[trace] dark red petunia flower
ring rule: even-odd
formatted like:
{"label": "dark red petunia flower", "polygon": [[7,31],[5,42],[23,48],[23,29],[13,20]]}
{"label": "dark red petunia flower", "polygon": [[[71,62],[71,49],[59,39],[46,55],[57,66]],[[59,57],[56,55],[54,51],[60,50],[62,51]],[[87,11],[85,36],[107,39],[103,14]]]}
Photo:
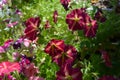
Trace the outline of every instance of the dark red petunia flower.
{"label": "dark red petunia flower", "polygon": [[62,54],[60,53],[65,51],[64,50],[65,45],[63,40],[58,40],[52,39],[47,45],[45,48],[45,52],[49,54],[49,55],[53,57],[59,54]]}
{"label": "dark red petunia flower", "polygon": [[56,9],[53,14],[53,22],[56,23],[57,23],[58,19],[58,11]]}
{"label": "dark red petunia flower", "polygon": [[77,53],[76,49],[72,46],[68,45],[65,47],[65,51],[63,52],[61,53],[63,54],[57,54],[54,58],[53,56],[53,61],[57,63],[60,67],[64,66],[67,62],[67,64],[72,64],[76,57]]}
{"label": "dark red petunia flower", "polygon": [[66,18],[66,22],[68,25],[70,30],[75,31],[75,30],[79,30],[83,29],[83,23],[84,19],[86,16],[85,9],[84,11],[82,7],[81,9],[76,9],[72,10],[69,14],[67,14]]}
{"label": "dark red petunia flower", "polygon": [[32,41],[36,39],[37,37],[38,32],[38,28],[41,22],[40,18],[38,17],[34,17],[36,18],[30,18],[25,22],[26,28],[24,32],[25,33],[25,37]]}
{"label": "dark red petunia flower", "polygon": [[44,26],[45,26],[45,29],[47,29],[51,27],[50,22],[47,20]]}
{"label": "dark red petunia flower", "polygon": [[101,50],[100,51],[102,54],[102,58],[105,63],[106,66],[108,67],[112,67],[112,62],[111,64],[109,53],[108,55],[107,51]]}
{"label": "dark red petunia flower", "polygon": [[72,66],[67,64],[66,65],[66,66],[61,68],[56,74],[57,76],[56,80],[82,80],[82,74],[79,68],[72,68]]}
{"label": "dark red petunia flower", "polygon": [[9,62],[8,61],[0,63],[0,75],[3,74],[9,74],[14,71],[16,71],[20,72],[20,67],[19,63],[15,62]]}
{"label": "dark red petunia flower", "polygon": [[69,6],[68,6],[71,1],[72,0],[60,0],[60,2],[66,11],[69,10]]}
{"label": "dark red petunia flower", "polygon": [[86,37],[95,37],[97,32],[98,26],[97,21],[95,20],[93,20],[89,17],[91,16],[86,16],[88,17],[85,17],[84,27],[83,31],[84,29],[84,33]]}
{"label": "dark red petunia flower", "polygon": [[104,76],[98,79],[99,80],[118,80],[112,76]]}
{"label": "dark red petunia flower", "polygon": [[101,23],[106,21],[106,18],[103,14],[102,10],[98,9],[98,10],[95,14],[94,19],[101,22]]}

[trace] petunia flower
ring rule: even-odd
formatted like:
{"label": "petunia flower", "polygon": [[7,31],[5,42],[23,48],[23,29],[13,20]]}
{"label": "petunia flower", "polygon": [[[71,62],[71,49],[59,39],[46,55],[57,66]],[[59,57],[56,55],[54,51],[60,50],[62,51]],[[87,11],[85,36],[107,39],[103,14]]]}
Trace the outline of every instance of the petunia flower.
{"label": "petunia flower", "polygon": [[112,62],[111,64],[109,53],[108,55],[107,51],[103,50],[100,50],[101,54],[102,54],[102,58],[105,63],[106,66],[108,67],[112,67]]}
{"label": "petunia flower", "polygon": [[35,63],[31,63],[28,65],[22,70],[25,76],[29,78],[36,75],[39,71],[38,72],[38,68],[33,64]]}
{"label": "petunia flower", "polygon": [[11,39],[6,41],[5,41],[3,46],[0,46],[0,53],[4,53],[7,49],[7,47],[8,49],[11,44],[12,44],[13,40]]}
{"label": "petunia flower", "polygon": [[53,56],[53,61],[57,63],[60,67],[62,67],[67,63],[68,64],[72,64],[73,62],[76,58],[77,53],[76,49],[72,46],[68,45],[66,45],[64,53],[63,51],[62,54],[57,54],[54,58]]}
{"label": "petunia flower", "polygon": [[72,0],[60,0],[60,2],[66,11],[69,10],[69,6],[68,6],[71,1]]}
{"label": "petunia flower", "polygon": [[0,46],[0,53],[5,53],[5,50],[3,46]]}
{"label": "petunia flower", "polygon": [[15,78],[11,75],[10,74],[6,75],[7,74],[1,74],[0,76],[0,80],[3,80],[4,78],[8,80],[16,80],[16,78]]}
{"label": "petunia flower", "polygon": [[56,23],[57,23],[58,19],[58,11],[56,9],[53,14],[53,22]]}
{"label": "petunia flower", "polygon": [[82,30],[83,28],[83,23],[85,16],[86,18],[85,14],[86,16],[85,9],[84,11],[82,7],[81,9],[76,9],[72,10],[69,14],[66,15],[66,23],[67,23],[70,30],[74,31],[78,30]]}
{"label": "petunia flower", "polygon": [[71,65],[67,65],[66,63],[66,66],[61,68],[56,74],[57,76],[56,80],[82,80],[82,74],[79,68],[72,68],[72,66]]}
{"label": "petunia flower", "polygon": [[118,80],[116,78],[112,76],[108,76],[107,74],[107,76],[105,75],[98,79],[99,80]]}
{"label": "petunia flower", "polygon": [[18,14],[20,17],[22,14],[22,12],[18,9],[16,9],[15,14]]}
{"label": "petunia flower", "polygon": [[8,24],[7,23],[7,27],[11,28],[17,25],[18,23],[18,21],[14,21],[16,22],[12,22]]}
{"label": "petunia flower", "polygon": [[98,26],[97,21],[96,20],[92,20],[88,15],[86,18],[85,16],[84,26],[84,30],[83,28],[84,34],[86,37],[95,37],[97,32]]}
{"label": "petunia flower", "polygon": [[20,66],[18,62],[10,62],[7,61],[0,63],[0,75],[3,74],[9,74],[14,71],[18,71],[19,73],[20,69]]}
{"label": "petunia flower", "polygon": [[100,9],[99,8],[95,14],[94,19],[101,22],[105,22],[106,20],[106,18],[103,14],[102,10]]}
{"label": "petunia flower", "polygon": [[45,29],[47,29],[51,27],[50,22],[47,20],[44,26],[45,26]]}
{"label": "petunia flower", "polygon": [[59,55],[57,54],[61,54],[62,51],[63,53],[65,45],[63,40],[59,40],[53,39],[46,45],[48,46],[46,46],[44,51],[49,54],[49,55],[53,57],[57,55],[55,54]]}
{"label": "petunia flower", "polygon": [[36,76],[32,76],[28,79],[31,80],[44,80],[44,78]]}
{"label": "petunia flower", "polygon": [[25,22],[26,28],[24,32],[25,34],[25,38],[27,38],[32,41],[36,39],[37,37],[38,32],[38,28],[41,22],[40,18],[38,17],[34,17],[36,18],[30,18]]}

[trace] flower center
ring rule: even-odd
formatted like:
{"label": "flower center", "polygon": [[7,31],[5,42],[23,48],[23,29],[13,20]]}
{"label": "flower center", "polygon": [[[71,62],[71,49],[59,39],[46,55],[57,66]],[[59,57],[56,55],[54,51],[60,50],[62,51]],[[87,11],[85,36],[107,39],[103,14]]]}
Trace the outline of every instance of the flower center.
{"label": "flower center", "polygon": [[89,22],[90,23],[86,23],[87,26],[90,27],[93,25]]}
{"label": "flower center", "polygon": [[79,19],[76,13],[75,16],[74,20],[77,22],[81,19],[80,18]]}
{"label": "flower center", "polygon": [[69,75],[65,77],[65,80],[73,80],[73,78]]}

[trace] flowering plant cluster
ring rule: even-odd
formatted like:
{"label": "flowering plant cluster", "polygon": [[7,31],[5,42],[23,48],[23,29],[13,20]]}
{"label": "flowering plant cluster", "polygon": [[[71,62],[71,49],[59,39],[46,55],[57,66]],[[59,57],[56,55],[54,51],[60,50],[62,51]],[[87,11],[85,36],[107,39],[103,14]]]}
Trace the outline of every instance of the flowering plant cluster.
{"label": "flowering plant cluster", "polygon": [[120,52],[119,48],[120,42],[119,32],[120,28],[119,24],[120,24],[119,18],[120,14],[120,10],[118,9],[120,5],[120,0],[113,1],[115,0],[1,0],[0,3],[0,80],[120,80],[120,70],[119,66],[120,62],[120,58],[119,54]]}

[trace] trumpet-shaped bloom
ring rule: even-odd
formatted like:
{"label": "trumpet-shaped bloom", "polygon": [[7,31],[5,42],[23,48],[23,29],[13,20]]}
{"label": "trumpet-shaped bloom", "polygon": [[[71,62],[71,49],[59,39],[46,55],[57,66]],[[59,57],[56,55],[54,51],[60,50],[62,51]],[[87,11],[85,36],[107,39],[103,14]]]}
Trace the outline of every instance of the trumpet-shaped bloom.
{"label": "trumpet-shaped bloom", "polygon": [[65,10],[69,10],[69,6],[68,6],[71,1],[72,0],[60,0],[60,2],[64,8]]}
{"label": "trumpet-shaped bloom", "polygon": [[84,19],[86,16],[84,15],[86,15],[85,11],[81,8],[82,9],[76,9],[72,10],[69,14],[67,14],[66,18],[66,22],[68,25],[69,29],[73,31],[78,30],[82,30],[83,28],[83,23]]}
{"label": "trumpet-shaped bloom", "polygon": [[51,27],[50,22],[47,20],[44,26],[45,26],[45,29],[47,29]]}
{"label": "trumpet-shaped bloom", "polygon": [[105,22],[106,20],[106,18],[103,14],[102,10],[98,10],[95,14],[94,19],[101,22]]}
{"label": "trumpet-shaped bloom", "polygon": [[57,77],[57,79],[55,80],[82,80],[82,74],[79,68],[72,68],[72,66],[70,65],[65,64],[67,65],[63,67],[60,69],[61,70],[56,73]]}
{"label": "trumpet-shaped bloom", "polygon": [[56,23],[57,23],[58,19],[58,13],[56,9],[53,14],[53,22]]}
{"label": "trumpet-shaped bloom", "polygon": [[106,66],[111,67],[112,67],[112,62],[111,64],[109,53],[108,55],[107,51],[101,50],[102,56],[103,61],[104,61]]}
{"label": "trumpet-shaped bloom", "polygon": [[77,53],[76,49],[72,46],[68,45],[65,47],[65,51],[63,52],[61,53],[63,54],[57,54],[54,58],[53,56],[53,61],[57,63],[60,67],[63,67],[66,63],[69,64],[73,64],[71,63],[75,60]]}
{"label": "trumpet-shaped bloom", "polygon": [[49,55],[53,57],[57,55],[57,54],[61,54],[61,52],[64,52],[65,45],[63,40],[58,40],[52,39],[47,45],[45,48],[45,52],[49,54]]}
{"label": "trumpet-shaped bloom", "polygon": [[0,63],[0,75],[3,74],[9,74],[14,71],[18,71],[19,72],[20,71],[20,67],[19,63],[15,62],[9,62],[8,61]]}
{"label": "trumpet-shaped bloom", "polygon": [[34,17],[36,18],[30,18],[25,22],[26,28],[24,32],[25,33],[25,37],[32,41],[36,39],[37,37],[38,32],[38,28],[40,24],[41,21],[39,17]]}
{"label": "trumpet-shaped bloom", "polygon": [[97,21],[96,20],[92,20],[88,15],[85,19],[84,24],[84,30],[83,28],[85,36],[88,37],[95,37],[97,32],[98,26]]}

